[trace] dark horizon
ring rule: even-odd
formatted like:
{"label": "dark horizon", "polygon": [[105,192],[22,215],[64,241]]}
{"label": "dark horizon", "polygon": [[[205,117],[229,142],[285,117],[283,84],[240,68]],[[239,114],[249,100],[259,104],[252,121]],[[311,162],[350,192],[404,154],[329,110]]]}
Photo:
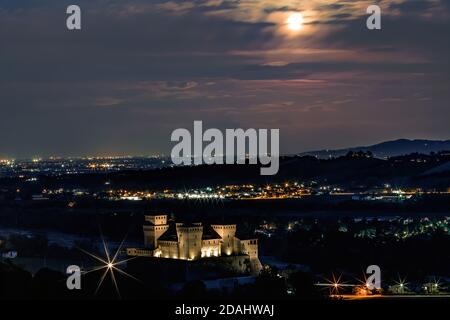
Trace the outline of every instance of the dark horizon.
{"label": "dark horizon", "polygon": [[[129,158],[150,157],[170,157],[170,153],[166,154],[162,153],[158,154],[145,153],[141,154],[133,154],[118,153],[114,154],[102,154],[104,155],[97,154],[75,155],[34,155],[26,157],[13,157],[1,155],[0,159],[5,160],[24,160],[41,159],[48,160],[53,158],[56,159],[68,159],[72,158],[75,159],[98,158],[124,158],[131,157]],[[450,138],[440,140],[438,139],[434,140],[417,138],[419,139],[399,138],[398,139],[381,141],[372,144],[364,145],[345,146],[341,148],[332,148],[314,149],[290,153],[281,154],[281,156],[287,156],[300,155],[317,152],[330,151],[338,151],[350,149],[367,148],[387,143],[400,142],[405,142],[403,141],[412,142],[420,141],[433,142],[450,142]],[[445,150],[439,150],[442,151],[447,151]]]}

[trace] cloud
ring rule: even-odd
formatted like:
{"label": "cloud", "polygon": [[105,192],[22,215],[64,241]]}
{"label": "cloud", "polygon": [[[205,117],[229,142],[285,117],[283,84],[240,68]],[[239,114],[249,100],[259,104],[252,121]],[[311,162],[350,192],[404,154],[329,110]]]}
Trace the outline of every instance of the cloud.
{"label": "cloud", "polygon": [[95,105],[98,106],[103,107],[108,106],[113,106],[121,104],[124,100],[113,97],[99,97],[95,99]]}
{"label": "cloud", "polygon": [[[410,1],[402,0],[377,0],[382,8],[382,31],[370,31],[365,28],[366,7],[374,1],[358,0],[331,1],[263,0],[154,0],[78,0],[82,13],[82,31],[70,33],[65,27],[65,9],[71,2],[67,0],[35,0],[24,1],[0,0],[0,100],[0,136],[0,155],[23,156],[52,154],[141,153],[168,152],[170,145],[168,137],[174,128],[191,126],[193,120],[203,119],[210,127],[282,127],[283,152],[289,152],[378,141],[399,136],[414,136],[448,138],[450,130],[444,120],[450,117],[448,106],[449,66],[449,1],[437,0]],[[286,19],[292,12],[302,12],[306,25],[297,33],[286,31]]]}

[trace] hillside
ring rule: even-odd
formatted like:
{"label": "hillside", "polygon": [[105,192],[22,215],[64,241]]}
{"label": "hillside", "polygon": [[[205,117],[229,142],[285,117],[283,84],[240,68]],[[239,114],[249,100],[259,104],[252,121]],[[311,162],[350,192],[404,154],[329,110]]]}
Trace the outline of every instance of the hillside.
{"label": "hillside", "polygon": [[372,152],[375,157],[380,158],[385,158],[409,154],[415,153],[428,154],[432,152],[437,152],[446,150],[450,150],[450,140],[427,140],[419,139],[421,140],[397,139],[399,140],[388,141],[369,146],[363,146],[333,150],[320,150],[301,153],[302,156],[309,155],[324,159],[327,159],[331,157],[337,157],[346,155],[349,152],[358,152],[356,151]]}

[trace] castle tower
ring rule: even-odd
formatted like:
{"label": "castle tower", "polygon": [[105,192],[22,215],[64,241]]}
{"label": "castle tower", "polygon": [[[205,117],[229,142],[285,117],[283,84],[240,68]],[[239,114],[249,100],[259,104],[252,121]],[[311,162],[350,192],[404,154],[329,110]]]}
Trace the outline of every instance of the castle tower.
{"label": "castle tower", "polygon": [[184,224],[177,224],[176,228],[177,230],[179,250],[179,258],[193,260],[201,257],[203,226],[199,223],[186,225]]}
{"label": "castle tower", "polygon": [[144,244],[146,248],[154,249],[158,246],[157,242],[160,237],[168,230],[169,226],[167,223],[167,215],[155,215],[151,216],[146,214],[145,219],[146,225],[145,223],[143,227],[144,235]]}
{"label": "castle tower", "polygon": [[236,224],[231,224],[233,225],[211,225],[211,226],[219,235],[222,239],[221,244],[221,250],[222,254],[229,255],[230,255],[237,252],[238,251],[236,247],[235,240],[236,228]]}

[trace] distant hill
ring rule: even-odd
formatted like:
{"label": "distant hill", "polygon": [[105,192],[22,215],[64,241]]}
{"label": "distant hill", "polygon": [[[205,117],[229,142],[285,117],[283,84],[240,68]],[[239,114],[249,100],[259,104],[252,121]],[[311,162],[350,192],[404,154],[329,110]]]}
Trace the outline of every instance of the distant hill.
{"label": "distant hill", "polygon": [[31,184],[20,178],[6,178],[0,179],[0,189],[5,188],[13,190],[20,189],[24,193],[34,194],[45,188],[50,189],[88,189],[100,192],[106,188],[137,190],[167,189],[188,190],[188,188],[251,183],[262,184],[274,182],[283,183],[287,181],[316,182],[320,184],[345,186],[349,190],[381,186],[388,184],[395,186],[432,188],[443,190],[448,190],[450,183],[450,153],[445,152],[432,155],[414,154],[383,159],[371,157],[365,153],[361,154],[356,153],[352,155],[329,159],[321,159],[311,156],[301,156],[281,157],[278,175],[270,176],[261,176],[259,165],[210,165],[170,167],[151,170],[127,171],[59,176],[41,176],[35,183]]}
{"label": "distant hill", "polygon": [[360,190],[387,184],[398,187],[417,187],[447,191],[450,185],[450,141],[410,140],[398,140],[381,143],[373,146],[352,148],[330,151],[319,151],[293,156],[284,156],[280,158],[279,171],[275,176],[260,176],[260,165],[210,165],[167,167],[150,170],[125,170],[117,172],[107,172],[57,176],[38,175],[37,180],[31,184],[25,179],[18,177],[12,178],[8,177],[0,178],[0,189],[13,190],[13,197],[19,188],[23,194],[34,195],[45,189],[87,189],[99,192],[110,189],[141,190],[153,190],[166,189],[185,190],[196,187],[209,187],[239,184],[265,184],[273,182],[282,183],[292,181],[317,183],[321,185],[336,185],[343,186],[348,190]]}
{"label": "distant hill", "polygon": [[327,159],[331,157],[337,157],[346,155],[350,151],[354,152],[361,151],[367,152],[369,151],[373,153],[374,157],[381,158],[385,158],[410,154],[415,153],[428,154],[432,152],[437,152],[446,150],[450,150],[450,140],[418,140],[400,139],[398,140],[388,141],[369,146],[364,146],[341,149],[333,150],[321,150],[306,152],[299,154],[302,156],[308,155],[317,157],[323,159]]}

